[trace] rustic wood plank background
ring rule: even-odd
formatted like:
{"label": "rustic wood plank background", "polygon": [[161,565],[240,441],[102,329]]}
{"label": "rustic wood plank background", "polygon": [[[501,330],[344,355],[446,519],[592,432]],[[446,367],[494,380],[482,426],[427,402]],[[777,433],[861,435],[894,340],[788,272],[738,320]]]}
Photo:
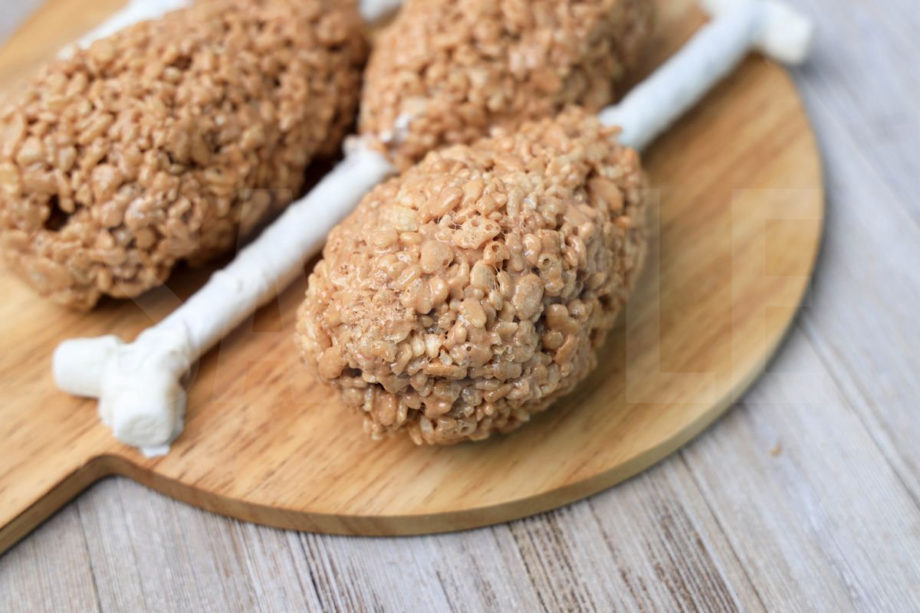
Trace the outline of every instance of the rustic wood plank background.
{"label": "rustic wood plank background", "polygon": [[[920,15],[915,0],[792,0],[820,22],[820,37],[812,63],[795,74],[820,138],[826,162],[829,203],[827,238],[814,286],[791,337],[763,379],[715,427],[658,467],[612,490],[562,510],[506,525],[453,535],[395,539],[347,538],[285,532],[227,520],[169,500],[121,478],[99,483],[0,559],[0,610],[422,610],[853,610],[920,611],[920,279]],[[0,10],[0,36],[7,32],[41,0],[3,0]]]}

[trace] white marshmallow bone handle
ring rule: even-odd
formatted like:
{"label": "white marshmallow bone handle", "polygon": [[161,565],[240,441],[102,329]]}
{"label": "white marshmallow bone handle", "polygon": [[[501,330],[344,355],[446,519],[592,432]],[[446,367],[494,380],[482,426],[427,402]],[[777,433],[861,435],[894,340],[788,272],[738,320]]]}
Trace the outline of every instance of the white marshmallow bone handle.
{"label": "white marshmallow bone handle", "polygon": [[360,0],[359,5],[360,12],[365,21],[369,23],[374,23],[386,17],[397,10],[402,4],[403,0]]}
{"label": "white marshmallow bone handle", "polygon": [[643,149],[687,111],[698,103],[711,88],[729,74],[751,50],[758,49],[773,59],[788,64],[797,64],[805,60],[809,52],[813,31],[811,21],[786,5],[773,0],[703,0],[704,7],[717,18],[704,27],[681,51],[635,88],[619,104],[600,111],[600,120],[607,125],[619,125],[622,129],[620,141],[637,150]]}
{"label": "white marshmallow bone handle", "polygon": [[65,341],[58,346],[53,357],[53,372],[58,387],[71,394],[98,398],[101,418],[123,442],[147,449],[169,443],[181,430],[186,398],[180,381],[194,362],[257,309],[291,283],[303,270],[306,260],[321,247],[329,231],[351,211],[365,193],[395,171],[383,155],[362,146],[351,148],[344,160],[304,198],[288,207],[285,212],[225,268],[215,273],[201,289],[163,321],[143,332],[133,343],[127,344],[112,336]]}
{"label": "white marshmallow bone handle", "polygon": [[143,21],[158,19],[167,13],[191,5],[191,0],[128,0],[127,4],[121,9],[112,15],[104,22],[80,38],[75,44],[79,47],[87,47],[97,40],[108,37],[123,29]]}
{"label": "white marshmallow bone handle", "polygon": [[[76,44],[79,47],[86,47],[98,40],[109,36],[123,29],[140,22],[160,18],[167,13],[190,5],[193,0],[128,0],[127,5],[111,16],[104,22],[79,39]],[[359,6],[361,14],[368,23],[373,23],[385,17],[400,7],[402,0],[360,0]]]}

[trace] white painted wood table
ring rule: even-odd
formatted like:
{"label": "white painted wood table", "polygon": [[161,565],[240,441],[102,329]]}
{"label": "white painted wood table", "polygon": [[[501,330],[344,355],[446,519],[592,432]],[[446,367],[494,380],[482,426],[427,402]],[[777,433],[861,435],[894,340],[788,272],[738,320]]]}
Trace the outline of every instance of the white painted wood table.
{"label": "white painted wood table", "polygon": [[[795,74],[822,144],[826,164],[829,205],[826,242],[812,291],[789,339],[763,379],[716,425],[677,455],[627,483],[568,508],[526,520],[460,534],[400,539],[345,538],[286,532],[237,522],[188,507],[118,477],[97,485],[0,558],[0,610],[366,610],[802,610],[920,611],[920,192],[920,15],[915,0],[794,0],[820,21],[820,38],[813,61]],[[2,0],[1,36],[39,0]]]}

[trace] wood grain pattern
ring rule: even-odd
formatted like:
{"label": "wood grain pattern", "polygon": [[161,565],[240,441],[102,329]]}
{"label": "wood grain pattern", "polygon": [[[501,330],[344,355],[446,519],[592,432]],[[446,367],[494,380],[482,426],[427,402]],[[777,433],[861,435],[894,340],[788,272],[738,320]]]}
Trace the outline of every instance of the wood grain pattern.
{"label": "wood grain pattern", "polygon": [[[0,359],[6,401],[0,408],[0,444],[11,451],[0,458],[0,550],[5,549],[91,482],[107,474],[121,474],[199,507],[255,522],[296,529],[349,534],[413,534],[469,528],[544,511],[607,488],[672,453],[716,418],[760,373],[791,322],[807,286],[821,237],[823,206],[820,165],[809,125],[786,73],[762,59],[754,58],[653,149],[646,158],[658,204],[649,266],[619,328],[601,353],[601,367],[578,391],[516,435],[479,444],[442,449],[415,448],[403,438],[374,443],[366,440],[357,417],[345,412],[301,365],[290,338],[294,311],[303,293],[303,283],[296,284],[225,340],[203,360],[192,379],[186,430],[167,457],[151,460],[114,441],[95,418],[94,403],[66,397],[53,388],[47,363],[55,344],[63,338],[114,332],[129,339],[152,320],[158,320],[203,280],[203,272],[179,273],[165,287],[130,303],[110,302],[89,314],[72,314],[42,302],[9,275],[0,276],[0,287],[8,298],[0,307],[0,333],[10,348]],[[660,61],[690,35],[702,18],[689,0],[667,4],[651,61]],[[42,28],[41,40],[72,37],[73,23],[63,20],[77,0],[55,0],[26,30]],[[15,39],[0,57],[18,56]]]}
{"label": "wood grain pattern", "polygon": [[820,20],[816,51],[809,65],[793,73],[825,152],[828,194],[827,236],[813,286],[788,340],[766,374],[719,423],[675,455],[622,485],[566,508],[521,521],[463,533],[411,538],[352,538],[284,532],[209,514],[169,499],[121,477],[100,482],[0,558],[0,608],[16,611],[123,610],[217,610],[217,603],[234,602],[238,610],[536,611],[565,600],[592,611],[774,610],[781,611],[908,611],[920,609],[920,515],[916,492],[920,483],[917,408],[920,330],[915,314],[920,295],[920,228],[918,224],[920,96],[920,17],[914,0],[852,1],[843,8],[838,0],[790,0]]}

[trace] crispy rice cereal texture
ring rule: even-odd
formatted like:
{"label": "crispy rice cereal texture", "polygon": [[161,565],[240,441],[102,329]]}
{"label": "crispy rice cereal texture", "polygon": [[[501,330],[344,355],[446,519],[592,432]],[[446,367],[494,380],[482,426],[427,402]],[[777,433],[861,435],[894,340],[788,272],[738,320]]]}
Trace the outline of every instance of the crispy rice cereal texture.
{"label": "crispy rice cereal texture", "polygon": [[595,111],[615,100],[615,86],[634,64],[649,33],[653,3],[648,0],[582,0],[563,3],[557,0],[408,0],[396,19],[380,36],[366,70],[366,83],[360,113],[360,131],[394,141],[394,159],[403,168],[422,158],[428,151],[445,144],[470,143],[486,134],[492,125],[512,126],[523,121],[552,116],[571,103]]}
{"label": "crispy rice cereal texture", "polygon": [[302,185],[305,167],[315,155],[335,152],[355,112],[366,48],[355,3],[338,0],[201,0],[193,7],[126,29],[68,58],[51,61],[0,113],[0,237],[6,262],[42,294],[68,306],[90,308],[102,294],[129,298],[163,282],[178,260],[200,261],[235,246],[238,237],[290,202]]}
{"label": "crispy rice cereal texture", "polygon": [[338,388],[346,404],[361,411],[371,437],[405,430],[417,444],[444,444],[483,439],[495,431],[512,431],[582,381],[595,366],[595,355],[635,283],[645,252],[644,182],[637,153],[618,144],[613,133],[580,110],[568,109],[558,119],[525,124],[517,133],[499,129],[490,137],[471,146],[455,145],[429,154],[421,163],[373,190],[350,216],[330,234],[322,260],[316,265],[298,319],[298,340],[308,364],[315,366],[321,378]]}

